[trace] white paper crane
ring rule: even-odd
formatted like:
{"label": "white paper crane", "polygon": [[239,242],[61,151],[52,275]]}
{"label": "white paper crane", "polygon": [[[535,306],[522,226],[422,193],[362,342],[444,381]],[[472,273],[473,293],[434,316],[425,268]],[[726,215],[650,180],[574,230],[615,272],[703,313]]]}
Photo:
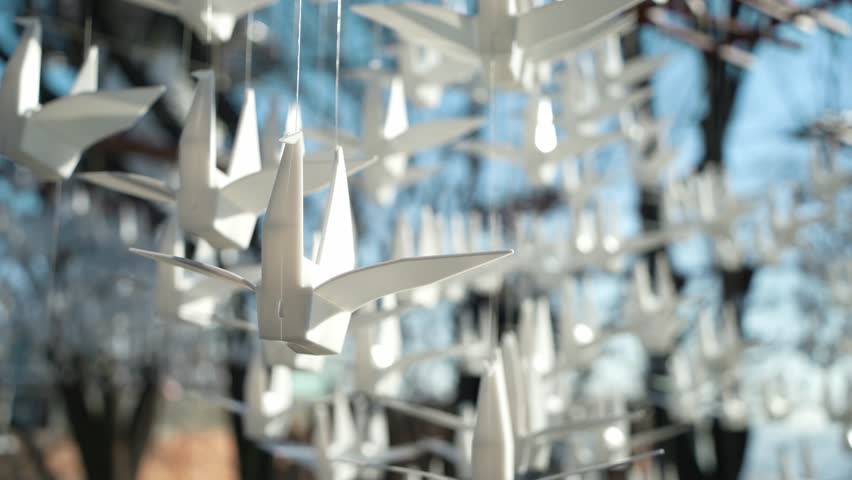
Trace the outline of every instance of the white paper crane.
{"label": "white paper crane", "polygon": [[[477,345],[460,344],[440,349],[412,352],[404,355],[402,349],[402,336],[398,316],[389,316],[383,320],[366,325],[358,326],[353,325],[355,345],[353,376],[355,390],[376,397],[397,397],[401,394],[402,376],[407,369],[427,362],[458,357],[467,357]],[[388,301],[393,295],[383,298],[384,308],[393,308],[395,300]]]}
{"label": "white paper crane", "polygon": [[341,350],[352,312],[381,297],[431,284],[510,255],[511,250],[458,255],[407,258],[355,269],[354,233],[343,152],[341,148],[336,149],[331,188],[325,215],[323,233],[316,260],[305,259],[303,251],[303,167],[304,147],[302,134],[295,134],[288,138],[262,230],[261,281],[259,285],[231,272],[185,259],[139,250],[134,251],[145,256],[209,275],[257,292],[260,337],[265,342],[285,342],[298,353],[319,355],[338,354]]}
{"label": "white paper crane", "polygon": [[[80,174],[80,178],[92,183],[130,195],[160,203],[174,204],[183,230],[206,240],[216,248],[246,248],[250,243],[258,216],[267,207],[278,170],[276,166],[262,169],[254,90],[247,89],[236,133],[228,173],[223,172],[216,167],[218,153],[216,135],[215,78],[211,70],[196,72],[198,83],[193,102],[181,135],[178,153],[178,165],[180,173],[180,186],[175,190],[161,180],[132,173],[112,172],[96,172]],[[305,172],[305,192],[310,193],[324,188],[329,182],[330,161],[307,162]],[[298,124],[298,113],[293,114]]]}
{"label": "white paper crane", "polygon": [[605,209],[599,207],[598,209],[584,209],[574,214],[574,226],[570,242],[562,251],[564,260],[561,265],[548,262],[542,266],[542,273],[549,275],[556,274],[555,278],[560,279],[563,274],[572,274],[589,269],[599,269],[612,272],[622,272],[629,256],[641,254],[663,246],[687,232],[689,230],[672,227],[664,230],[645,232],[635,237],[623,238],[607,231],[605,225],[613,219],[604,220],[602,213]]}
{"label": "white paper crane", "polygon": [[396,56],[400,75],[404,84],[406,97],[414,102],[418,107],[427,108],[434,108],[438,106],[442,98],[445,86],[470,83],[476,71],[476,67],[443,54],[432,48],[427,48],[408,42],[401,42],[397,46],[391,47]]}
{"label": "white paper crane", "polygon": [[[516,438],[511,417],[508,388],[501,354],[498,348],[493,354],[490,366],[480,385],[476,419],[472,425],[457,416],[425,407],[413,406],[401,401],[386,400],[381,403],[389,407],[443,426],[455,429],[472,430],[471,443],[471,480],[515,480],[517,472],[516,447],[527,448],[528,443],[546,442],[564,436],[573,429],[581,429],[617,420],[613,418],[584,420],[572,424],[557,426],[521,439]],[[417,473],[426,478],[445,480],[457,480],[452,477],[386,465],[365,459],[348,456],[337,460],[399,473]],[[537,480],[551,480],[566,478],[583,473],[623,466],[642,458],[659,455],[662,451],[656,451],[650,455],[646,454],[628,458],[607,464],[597,465],[574,471],[542,477]],[[459,452],[450,452],[454,460],[465,457]],[[444,452],[444,448],[433,448],[434,453]]]}
{"label": "white paper crane", "polygon": [[242,17],[252,12],[275,4],[279,0],[125,0],[125,1],[168,15],[177,17],[187,24],[203,42],[219,44],[226,42],[231,39],[236,22]]}
{"label": "white paper crane", "polygon": [[349,151],[359,152],[368,156],[378,157],[377,164],[363,171],[364,188],[377,202],[388,205],[395,197],[396,191],[434,174],[435,168],[417,168],[409,165],[409,155],[441,146],[472,131],[481,125],[482,121],[479,117],[469,117],[435,120],[409,125],[404,87],[401,78],[395,77],[391,80],[387,108],[383,112],[383,91],[381,82],[377,81],[375,72],[365,76],[369,79],[363,101],[363,131],[360,140],[352,135],[341,132],[336,137],[333,129],[305,129],[306,136],[332,145],[337,143]]}
{"label": "white paper crane", "polygon": [[58,98],[44,105],[39,102],[42,50],[41,41],[42,27],[38,19],[19,19],[26,29],[15,51],[5,66],[0,91],[0,153],[31,170],[38,178],[55,181],[69,178],[76,168],[85,149],[103,139],[133,126],[166,89],[161,86],[98,92],[98,50],[94,47],[89,50],[82,68],[68,96]]}
{"label": "white paper crane", "polygon": [[[342,457],[356,457],[379,463],[394,463],[412,461],[425,452],[419,444],[409,444],[380,448],[372,448],[380,445],[369,445],[370,439],[360,438],[346,395],[339,391],[334,396],[332,405],[333,417],[332,419],[324,405],[318,405],[314,412],[315,426],[311,445],[292,443],[265,443],[260,446],[272,454],[309,468],[318,480],[353,480],[358,478],[359,467],[350,463],[334,461]],[[387,424],[380,422],[373,427],[387,429]],[[387,436],[386,430],[382,435]]]}
{"label": "white paper crane", "polygon": [[545,50],[557,56],[566,49],[577,44],[587,31],[637,4],[641,0],[608,0],[592,2],[577,0],[557,2],[534,8],[525,8],[522,2],[511,0],[480,0],[477,15],[470,16],[457,13],[444,7],[421,3],[383,4],[358,5],[351,8],[354,12],[392,29],[404,40],[433,48],[445,54],[481,67],[486,78],[492,76],[498,84],[517,84],[524,76],[523,68],[534,60],[545,60]]}
{"label": "white paper crane", "polygon": [[633,296],[627,311],[628,323],[626,330],[636,335],[647,350],[654,354],[670,353],[685,325],[677,314],[678,309],[684,301],[677,293],[668,259],[664,252],[655,254],[655,277],[652,283],[650,268],[647,260],[641,258],[635,265],[633,271]]}
{"label": "white paper crane", "polygon": [[252,358],[247,369],[243,388],[245,403],[245,412],[243,416],[243,429],[247,437],[257,441],[278,438],[288,430],[291,410],[294,405],[292,375],[290,368],[280,365],[272,367],[271,377],[259,351]]}
{"label": "white paper crane", "polygon": [[470,140],[461,143],[455,148],[468,153],[481,155],[491,159],[515,162],[525,167],[531,180],[538,185],[552,183],[556,175],[558,166],[564,162],[576,162],[580,156],[611,143],[625,139],[625,135],[619,131],[590,135],[578,133],[560,142],[557,139],[551,102],[549,98],[533,95],[528,102],[524,117],[524,145],[520,147],[503,143],[488,143]]}
{"label": "white paper crane", "polygon": [[215,79],[212,71],[202,71],[195,74],[199,81],[191,108],[180,138],[178,160],[181,182],[180,187],[176,191],[160,180],[131,173],[111,172],[96,172],[79,175],[82,179],[120,192],[161,203],[176,204],[178,217],[183,230],[206,240],[216,248],[246,248],[251,240],[258,213],[239,208],[222,191],[229,186],[233,186],[235,181],[260,170],[260,156],[254,95],[253,90],[247,90],[234,143],[229,171],[223,174],[217,167],[217,144],[215,130]]}
{"label": "white paper crane", "polygon": [[[233,285],[198,276],[190,277],[181,269],[160,263],[157,267],[156,299],[159,315],[164,318],[175,318],[206,327],[212,327],[220,324],[214,316],[219,305],[236,289]],[[162,230],[160,238],[160,252],[175,256],[184,256],[184,240],[179,230],[177,219],[173,217],[167,220]]]}

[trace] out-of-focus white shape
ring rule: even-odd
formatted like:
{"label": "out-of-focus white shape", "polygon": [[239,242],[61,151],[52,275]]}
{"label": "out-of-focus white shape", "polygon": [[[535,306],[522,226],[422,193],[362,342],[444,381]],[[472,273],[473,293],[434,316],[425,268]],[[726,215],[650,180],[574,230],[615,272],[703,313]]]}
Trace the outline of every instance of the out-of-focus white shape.
{"label": "out-of-focus white shape", "polygon": [[124,0],[167,15],[178,17],[190,27],[202,41],[212,44],[224,43],[231,39],[236,22],[242,17],[252,12],[275,4],[278,0]]}
{"label": "out-of-focus white shape", "polygon": [[97,47],[91,48],[69,94],[41,106],[39,99],[42,52],[41,42],[42,28],[40,20],[27,18],[18,21],[26,27],[15,51],[5,66],[0,92],[0,153],[28,168],[40,179],[55,181],[69,178],[77,167],[83,151],[94,143],[133,126],[165,90],[162,86],[97,92],[98,56]]}
{"label": "out-of-focus white shape", "polygon": [[640,0],[609,0],[593,2],[557,2],[534,8],[522,9],[515,1],[482,1],[475,16],[466,16],[443,7],[420,3],[358,5],[353,7],[354,12],[392,29],[404,40],[431,48],[470,64],[478,65],[485,78],[494,78],[496,84],[509,86],[522,85],[531,86],[537,71],[538,63],[558,58],[596,34],[596,30],[618,14],[637,4]]}
{"label": "out-of-focus white shape", "polygon": [[394,198],[398,190],[430,176],[436,172],[435,168],[417,168],[409,166],[409,156],[418,152],[441,146],[478,128],[483,121],[477,117],[470,117],[436,120],[409,125],[408,120],[404,86],[401,77],[391,77],[387,108],[383,111],[383,92],[381,79],[382,75],[371,70],[359,74],[369,81],[362,104],[363,132],[360,139],[344,132],[335,135],[334,129],[306,129],[307,138],[331,145],[336,142],[350,151],[379,159],[374,166],[365,170],[363,174],[364,189],[378,202],[387,206]]}

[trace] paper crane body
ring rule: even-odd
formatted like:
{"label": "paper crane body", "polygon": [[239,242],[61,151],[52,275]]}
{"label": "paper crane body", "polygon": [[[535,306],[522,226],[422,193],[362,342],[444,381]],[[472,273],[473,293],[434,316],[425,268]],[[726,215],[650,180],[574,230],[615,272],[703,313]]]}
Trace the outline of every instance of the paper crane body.
{"label": "paper crane body", "polygon": [[354,233],[344,159],[342,149],[336,149],[331,186],[325,215],[323,233],[315,262],[303,256],[303,166],[304,146],[301,134],[296,134],[286,145],[262,231],[261,281],[259,285],[231,272],[185,259],[137,250],[139,254],[201,272],[257,292],[260,338],[265,342],[286,342],[295,352],[316,355],[338,354],[341,350],[352,312],[372,301],[390,294],[425,286],[510,255],[511,250],[470,254],[408,258],[355,269]]}
{"label": "paper crane body", "polygon": [[38,177],[45,180],[59,180],[69,178],[75,170],[84,150],[98,141],[131,127],[148,109],[164,91],[164,87],[150,87],[101,92],[97,92],[98,51],[95,47],[89,51],[84,64],[68,96],[59,98],[44,105],[39,104],[42,52],[41,43],[42,27],[38,20],[26,19],[21,21],[26,27],[18,46],[5,66],[0,93],[0,152],[19,164],[28,168]]}
{"label": "paper crane body", "polygon": [[206,240],[217,248],[246,248],[251,239],[258,213],[240,208],[223,193],[224,189],[238,180],[260,170],[260,157],[253,90],[248,90],[234,144],[229,172],[225,174],[216,167],[217,152],[215,130],[215,81],[212,71],[203,71],[196,74],[199,80],[192,105],[180,138],[178,153],[178,163],[181,181],[180,188],[172,189],[159,180],[139,175],[114,172],[97,172],[80,175],[84,180],[140,198],[176,205],[178,218],[182,229]]}
{"label": "paper crane body", "polygon": [[381,4],[358,5],[351,8],[354,12],[392,29],[406,41],[433,48],[445,54],[481,67],[483,72],[491,72],[497,84],[514,85],[524,77],[523,67],[533,59],[541,59],[546,50],[557,56],[567,47],[577,43],[577,37],[585,35],[584,31],[594,27],[636,4],[640,0],[609,0],[592,2],[578,1],[558,2],[535,8],[523,8],[522,2],[507,0],[484,0],[479,3],[478,15],[472,16],[460,14],[443,7],[423,3]]}
{"label": "paper crane body", "polygon": [[223,43],[230,40],[237,20],[249,13],[275,4],[278,0],[124,0],[167,15],[178,17],[190,27],[202,41],[209,43]]}

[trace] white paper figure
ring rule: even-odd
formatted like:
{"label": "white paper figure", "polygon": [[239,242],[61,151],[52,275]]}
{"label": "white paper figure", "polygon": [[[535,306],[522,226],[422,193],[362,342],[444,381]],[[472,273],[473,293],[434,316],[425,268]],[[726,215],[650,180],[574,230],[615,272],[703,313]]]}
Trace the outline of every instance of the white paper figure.
{"label": "white paper figure", "polygon": [[329,414],[325,406],[321,405],[315,409],[315,423],[312,445],[292,443],[261,443],[261,447],[278,457],[284,458],[310,469],[318,480],[353,480],[358,477],[359,468],[350,462],[339,462],[335,460],[342,457],[351,457],[379,463],[394,463],[411,461],[422,455],[423,449],[417,444],[399,445],[372,452],[365,448],[364,439],[359,438],[347,397],[339,391],[333,398],[333,419]]}
{"label": "white paper figure", "polygon": [[[258,216],[267,206],[277,172],[277,167],[262,169],[254,90],[248,88],[236,133],[228,173],[223,172],[217,168],[215,88],[215,79],[212,71],[206,70],[195,73],[199,81],[191,108],[181,135],[178,153],[178,164],[181,181],[179,188],[173,189],[160,180],[131,173],[109,172],[96,172],[79,175],[86,181],[133,196],[161,203],[175,204],[182,230],[207,240],[214,248],[232,248],[245,249],[250,243]],[[311,162],[306,169],[305,191],[309,193],[324,188],[330,180],[329,174],[331,162]]]}
{"label": "white paper figure", "polygon": [[[513,430],[508,391],[502,357],[499,349],[492,354],[490,366],[480,385],[476,419],[472,425],[457,416],[426,407],[412,406],[401,401],[387,400],[383,402],[386,406],[449,428],[471,430],[471,480],[515,480],[517,471],[516,450],[519,444],[524,449],[528,445],[551,441],[555,438],[563,437],[576,425],[563,425],[519,439]],[[662,451],[656,451],[650,455],[646,454],[618,461],[540,478],[544,480],[568,478],[572,475],[625,465],[638,459],[659,455]],[[412,470],[351,457],[342,457],[339,461],[378,468],[393,472],[408,473]],[[577,422],[576,428],[588,428],[603,423],[610,423],[624,416],[594,419]],[[439,454],[445,450],[437,446],[440,442],[423,443],[435,453]],[[456,480],[452,477],[433,474],[423,474],[428,478]],[[458,452],[452,452],[450,456],[459,460]]]}
{"label": "white paper figure", "polygon": [[595,2],[568,1],[551,3],[540,7],[524,9],[520,2],[501,0],[484,0],[480,2],[477,15],[469,16],[457,13],[444,7],[421,3],[383,4],[358,5],[351,8],[354,12],[392,29],[404,40],[419,45],[426,46],[463,61],[480,66],[485,77],[492,77],[501,85],[515,85],[529,75],[530,64],[564,55],[565,50],[575,46],[596,27],[625,10],[637,4],[640,0],[610,0]]}
{"label": "white paper figure", "polygon": [[[436,120],[409,125],[404,88],[400,77],[391,79],[387,110],[380,109],[384,106],[382,84],[374,79],[368,83],[362,103],[363,132],[360,139],[341,131],[337,136],[337,143],[350,151],[359,152],[365,155],[378,157],[377,164],[363,171],[364,190],[378,202],[387,205],[394,199],[397,190],[435,174],[437,170],[431,167],[419,168],[409,166],[409,156],[418,152],[441,146],[478,128],[483,121],[477,117],[470,117]],[[335,132],[331,129],[306,129],[306,137],[330,144],[335,144]]]}
{"label": "white paper figure", "polygon": [[655,257],[655,277],[652,283],[650,268],[647,261],[643,259],[638,260],[633,269],[633,301],[628,304],[627,312],[628,324],[625,330],[638,336],[644,347],[653,354],[659,355],[669,353],[673,348],[678,337],[685,326],[677,312],[683,302],[677,293],[669,263],[665,253],[660,251]]}
{"label": "white paper figure", "polygon": [[303,257],[303,163],[304,149],[302,135],[296,134],[288,139],[263,226],[261,243],[262,251],[262,274],[259,286],[231,272],[185,259],[138,250],[133,251],[154,259],[204,273],[257,292],[260,337],[265,342],[286,342],[295,352],[316,355],[338,354],[341,350],[352,312],[381,297],[431,284],[510,255],[511,250],[460,255],[407,258],[356,269],[353,225],[343,151],[339,147],[336,152],[332,182],[325,215],[323,233],[316,261]]}
{"label": "white paper figure", "polygon": [[637,236],[625,238],[613,233],[611,228],[606,227],[607,223],[612,224],[616,220],[610,217],[605,219],[601,212],[607,210],[600,207],[596,209],[586,209],[573,213],[573,229],[570,242],[562,250],[562,265],[549,262],[541,266],[543,275],[553,275],[560,280],[562,275],[575,273],[590,269],[598,269],[611,272],[620,272],[624,270],[626,261],[630,255],[638,255],[661,247],[688,232],[686,228],[673,228],[643,233]]}
{"label": "white paper figure", "polygon": [[247,369],[243,388],[246,410],[243,416],[243,429],[246,436],[257,441],[278,438],[285,434],[289,426],[289,417],[288,412],[293,406],[293,396],[292,373],[288,367],[279,365],[272,368],[271,377],[267,372],[267,367],[258,351],[252,358]]}
{"label": "white paper figure", "polygon": [[528,103],[524,118],[525,132],[524,144],[521,148],[508,144],[480,142],[471,140],[462,142],[455,149],[465,152],[484,156],[491,159],[515,162],[523,165],[532,181],[539,185],[552,183],[561,163],[577,161],[577,157],[611,143],[625,139],[624,134],[618,131],[608,133],[589,135],[579,133],[561,142],[557,141],[553,120],[552,104],[548,98],[532,95]]}
{"label": "white paper figure", "polygon": [[435,49],[423,47],[409,42],[401,42],[392,49],[396,55],[399,70],[405,89],[405,97],[415,102],[417,106],[425,108],[436,108],[442,99],[444,87],[450,85],[465,84],[471,81],[476,71],[476,67],[440,53]]}
{"label": "white paper figure", "polygon": [[69,178],[75,170],[84,150],[101,140],[133,126],[165,90],[163,86],[97,92],[98,50],[95,46],[89,50],[83,66],[68,96],[61,97],[42,106],[39,101],[42,51],[41,45],[42,27],[38,19],[22,19],[25,30],[15,51],[5,66],[0,92],[0,153],[29,169],[40,179],[55,181]]}
{"label": "white paper figure", "polygon": [[[235,286],[196,275],[191,277],[183,270],[170,265],[160,264],[157,267],[157,278],[156,297],[159,315],[164,318],[175,318],[207,327],[212,327],[220,324],[214,316],[219,305],[236,290]],[[179,230],[177,219],[173,217],[167,220],[162,230],[160,238],[160,252],[170,255],[184,256],[184,240]]]}
{"label": "white paper figure", "polygon": [[777,0],[744,0],[744,4],[780,22],[798,27],[806,33],[811,33],[815,24],[833,33],[847,37],[852,35],[852,27],[843,19],[822,8],[807,8]]}
{"label": "white paper figure", "polygon": [[237,20],[249,13],[275,4],[278,0],[125,0],[125,1],[168,15],[177,17],[187,24],[195,33],[201,41],[213,44],[223,43],[230,40]]}

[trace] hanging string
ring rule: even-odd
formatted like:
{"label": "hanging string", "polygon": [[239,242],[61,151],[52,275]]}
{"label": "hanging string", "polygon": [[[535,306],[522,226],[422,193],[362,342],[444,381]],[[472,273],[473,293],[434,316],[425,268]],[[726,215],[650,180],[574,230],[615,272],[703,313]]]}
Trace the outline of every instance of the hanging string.
{"label": "hanging string", "polygon": [[301,57],[302,22],[302,0],[297,1],[298,10],[297,15],[297,34],[296,73],[295,98],[296,109],[300,111],[300,89]]}
{"label": "hanging string", "polygon": [[249,89],[251,84],[252,64],[252,58],[253,42],[252,35],[254,23],[254,11],[248,13],[246,29],[245,62],[245,88]]}
{"label": "hanging string", "polygon": [[336,34],[336,46],[335,69],[335,84],[334,107],[335,129],[335,147],[339,146],[339,91],[340,69],[341,30],[342,0],[337,0]]}

